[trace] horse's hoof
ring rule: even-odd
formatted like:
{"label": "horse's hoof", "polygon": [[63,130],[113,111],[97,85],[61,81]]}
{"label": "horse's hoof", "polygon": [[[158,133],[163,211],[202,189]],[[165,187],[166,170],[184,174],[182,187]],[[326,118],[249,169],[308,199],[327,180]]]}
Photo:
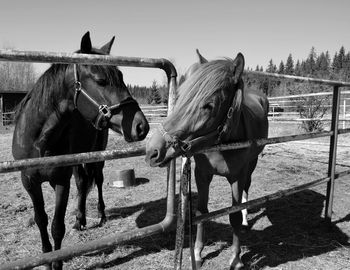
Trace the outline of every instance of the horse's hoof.
{"label": "horse's hoof", "polygon": [[200,269],[202,267],[203,261],[204,260],[198,260],[200,261],[197,260],[195,261],[196,269]]}
{"label": "horse's hoof", "polygon": [[107,221],[107,218],[106,217],[102,217],[100,220],[99,225],[97,226],[102,227],[106,224]]}
{"label": "horse's hoof", "polygon": [[63,265],[62,261],[55,261],[57,262],[53,262],[52,265],[52,269],[55,270],[62,270],[63,266]]}
{"label": "horse's hoof", "polygon": [[[202,259],[198,260],[195,260],[196,269],[200,269],[202,267],[203,261]],[[191,263],[192,263],[192,260],[191,255],[189,258]]]}
{"label": "horse's hoof", "polygon": [[86,230],[86,226],[82,225],[78,222],[76,222],[73,227],[73,229],[78,230],[76,231],[81,231]]}
{"label": "horse's hoof", "polygon": [[240,230],[241,233],[248,233],[246,232],[250,231],[250,229],[249,225],[243,225],[242,223]]}
{"label": "horse's hoof", "polygon": [[230,270],[242,270],[244,268],[244,264],[243,263],[239,257],[236,257],[230,264]]}
{"label": "horse's hoof", "polygon": [[46,265],[39,266],[34,269],[43,270],[52,270],[52,268],[51,264],[44,264]]}

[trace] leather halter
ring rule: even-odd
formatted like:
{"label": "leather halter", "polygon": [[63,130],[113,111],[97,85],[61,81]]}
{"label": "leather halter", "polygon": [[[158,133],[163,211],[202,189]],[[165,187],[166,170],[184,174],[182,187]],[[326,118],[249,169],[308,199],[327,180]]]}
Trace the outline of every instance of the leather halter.
{"label": "leather halter", "polygon": [[98,109],[98,113],[94,121],[92,121],[93,126],[98,130],[101,130],[107,126],[107,124],[111,118],[114,114],[112,112],[116,110],[121,108],[123,106],[129,104],[134,103],[138,104],[136,103],[138,102],[131,97],[129,97],[117,104],[112,105],[110,106],[106,104],[100,104],[84,90],[79,79],[78,73],[77,70],[77,65],[75,64],[73,65],[74,71],[75,83],[74,105],[75,108],[78,109],[78,99],[80,94],[83,94],[91,104],[92,104]]}
{"label": "leather halter", "polygon": [[177,136],[171,135],[164,129],[163,124],[161,124],[161,128],[159,130],[162,134],[162,135],[166,142],[166,149],[169,149],[171,146],[177,152],[184,156],[189,156],[191,155],[190,151],[193,145],[197,145],[215,138],[215,144],[219,144],[222,143],[222,138],[225,133],[229,130],[230,122],[234,112],[235,108],[234,103],[235,99],[234,94],[231,101],[231,105],[228,110],[225,118],[221,124],[214,130],[204,135],[198,137],[191,140],[180,140]]}

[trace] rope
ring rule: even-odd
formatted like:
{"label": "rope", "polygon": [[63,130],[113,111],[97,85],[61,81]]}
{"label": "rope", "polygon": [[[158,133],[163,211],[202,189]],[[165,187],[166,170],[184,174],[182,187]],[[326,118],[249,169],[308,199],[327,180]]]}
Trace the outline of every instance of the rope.
{"label": "rope", "polygon": [[184,235],[185,231],[184,229],[186,214],[186,209],[188,197],[189,184],[191,177],[191,163],[190,158],[186,158],[183,168],[180,180],[180,187],[178,207],[178,216],[177,220],[176,239],[175,247],[174,270],[182,270],[182,260],[184,240]]}

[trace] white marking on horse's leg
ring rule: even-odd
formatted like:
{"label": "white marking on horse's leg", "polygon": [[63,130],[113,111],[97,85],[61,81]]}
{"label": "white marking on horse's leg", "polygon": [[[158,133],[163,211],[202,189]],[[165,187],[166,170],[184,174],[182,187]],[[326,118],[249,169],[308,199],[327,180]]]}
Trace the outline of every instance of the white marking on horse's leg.
{"label": "white marking on horse's leg", "polygon": [[[248,226],[248,218],[247,220],[248,213],[247,209],[243,209],[242,212],[242,225],[244,226]],[[248,192],[247,194],[244,190],[242,194],[242,199],[241,203],[244,203],[248,201]]]}
{"label": "white marking on horse's leg", "polygon": [[[197,224],[197,230],[195,243],[194,250],[194,255],[197,266],[201,264],[202,262],[202,258],[201,253],[204,247],[204,226],[203,222]],[[197,210],[196,212],[196,216],[200,216],[201,214],[201,212]]]}

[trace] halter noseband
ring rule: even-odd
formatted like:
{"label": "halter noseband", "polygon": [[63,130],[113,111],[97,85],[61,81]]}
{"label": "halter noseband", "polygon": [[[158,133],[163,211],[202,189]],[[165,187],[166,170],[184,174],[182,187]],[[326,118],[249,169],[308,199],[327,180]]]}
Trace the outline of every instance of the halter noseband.
{"label": "halter noseband", "polygon": [[95,121],[91,122],[96,129],[101,130],[104,128],[109,121],[113,115],[112,111],[114,111],[120,108],[125,105],[133,103],[138,103],[134,99],[130,97],[124,100],[117,104],[109,106],[110,105],[104,104],[100,104],[84,90],[79,79],[77,70],[77,66],[75,63],[73,66],[74,70],[75,84],[74,88],[75,88],[74,98],[73,103],[74,101],[74,106],[77,110],[78,106],[78,98],[80,94],[80,93],[84,95],[90,103],[97,107],[98,111]]}
{"label": "halter noseband", "polygon": [[166,142],[166,149],[169,149],[171,146],[177,152],[184,156],[190,156],[190,151],[193,145],[197,145],[201,143],[205,142],[211,139],[215,139],[215,144],[221,144],[223,136],[229,129],[230,121],[233,115],[234,111],[234,104],[232,104],[235,98],[232,98],[231,105],[227,112],[226,116],[222,123],[214,130],[204,135],[198,137],[191,140],[181,140],[176,136],[170,135],[164,128],[162,123],[159,130]]}

